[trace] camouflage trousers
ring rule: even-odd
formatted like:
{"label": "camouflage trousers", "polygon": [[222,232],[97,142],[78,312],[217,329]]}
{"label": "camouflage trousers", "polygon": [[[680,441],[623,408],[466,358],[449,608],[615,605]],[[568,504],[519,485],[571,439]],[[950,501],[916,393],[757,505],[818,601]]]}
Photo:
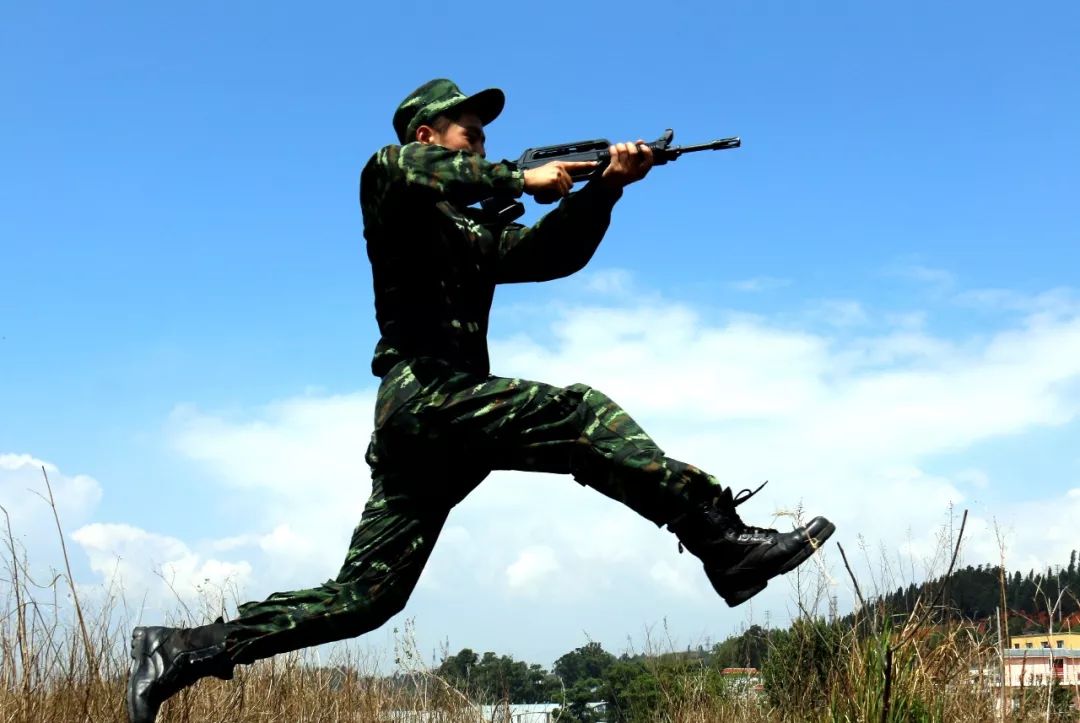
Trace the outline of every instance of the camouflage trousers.
{"label": "camouflage trousers", "polygon": [[563,388],[519,379],[480,376],[456,371],[436,360],[422,359],[399,363],[383,378],[377,397],[374,433],[366,456],[372,471],[372,490],[338,576],[316,588],[272,594],[266,601],[241,604],[238,617],[229,623],[228,650],[234,662],[245,663],[279,653],[360,635],[380,626],[405,606],[452,507],[464,499],[493,469],[569,473],[579,482],[625,504],[660,526],[696,505],[706,503],[722,491],[719,481],[695,467],[669,458],[624,410],[598,390],[578,384]]}

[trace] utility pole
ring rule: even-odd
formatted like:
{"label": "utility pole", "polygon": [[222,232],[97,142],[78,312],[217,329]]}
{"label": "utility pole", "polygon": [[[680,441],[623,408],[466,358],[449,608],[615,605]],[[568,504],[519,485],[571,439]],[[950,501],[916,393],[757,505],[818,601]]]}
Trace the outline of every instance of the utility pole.
{"label": "utility pole", "polygon": [[1002,633],[1002,625],[1001,608],[996,606],[995,615],[997,627],[999,670],[1000,708],[1001,721],[1004,722],[1006,718],[1006,669],[1004,653],[1005,649],[1004,639]]}

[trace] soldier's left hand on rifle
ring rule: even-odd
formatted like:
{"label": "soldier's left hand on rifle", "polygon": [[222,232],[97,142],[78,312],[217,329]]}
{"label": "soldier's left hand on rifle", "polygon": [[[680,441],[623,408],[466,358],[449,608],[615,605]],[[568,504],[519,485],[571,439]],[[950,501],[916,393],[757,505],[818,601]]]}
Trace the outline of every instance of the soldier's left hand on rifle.
{"label": "soldier's left hand on rifle", "polygon": [[652,167],[654,160],[653,151],[643,140],[630,143],[624,142],[613,144],[609,147],[610,162],[603,172],[601,178],[604,183],[613,189],[619,189],[644,178]]}

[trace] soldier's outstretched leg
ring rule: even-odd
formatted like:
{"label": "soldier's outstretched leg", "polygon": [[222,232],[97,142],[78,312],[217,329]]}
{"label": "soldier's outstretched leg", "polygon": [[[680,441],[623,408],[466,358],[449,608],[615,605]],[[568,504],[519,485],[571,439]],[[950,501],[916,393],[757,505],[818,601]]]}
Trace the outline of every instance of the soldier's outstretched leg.
{"label": "soldier's outstretched leg", "polygon": [[[669,458],[622,408],[600,391],[579,384],[555,392],[579,401],[573,416],[583,429],[571,459],[571,472],[576,479],[634,507],[644,501],[650,513],[643,515],[675,533],[682,544],[702,561],[708,580],[729,606],[738,606],[765,588],[769,579],[795,569],[832,535],[836,527],[824,517],[815,517],[806,524],[787,533],[746,525],[735,510],[760,490],[744,490],[737,495],[697,467]],[[660,488],[657,497],[661,504],[651,503],[643,493],[651,484]]]}
{"label": "soldier's outstretched leg", "polygon": [[481,472],[474,476],[446,475],[440,480],[427,475],[416,481],[391,473],[374,475],[372,493],[354,533],[343,567],[337,577],[316,588],[274,594],[264,601],[241,604],[237,619],[191,629],[160,627],[136,627],[132,643],[133,666],[126,692],[130,723],[153,723],[163,701],[203,677],[231,678],[234,664],[248,663],[283,652],[357,636],[378,627],[403,608],[428,558],[450,508],[436,497],[419,497],[412,491],[443,482],[446,488],[472,489],[484,478]]}
{"label": "soldier's outstretched leg", "polygon": [[451,370],[436,361],[400,365],[390,372],[380,394],[378,408],[407,434],[423,435],[425,430],[439,430],[439,440],[427,440],[434,447],[444,447],[459,459],[482,459],[493,468],[573,474],[576,480],[622,502],[659,526],[666,525],[692,553],[701,559],[712,585],[730,606],[738,605],[764,589],[768,579],[791,570],[804,561],[834,532],[834,525],[821,516],[788,533],[745,525],[735,509],[753,495],[752,491],[735,495],[712,476],[694,466],[668,457],[623,409],[598,390],[579,384],[564,388],[526,380],[476,376]]}

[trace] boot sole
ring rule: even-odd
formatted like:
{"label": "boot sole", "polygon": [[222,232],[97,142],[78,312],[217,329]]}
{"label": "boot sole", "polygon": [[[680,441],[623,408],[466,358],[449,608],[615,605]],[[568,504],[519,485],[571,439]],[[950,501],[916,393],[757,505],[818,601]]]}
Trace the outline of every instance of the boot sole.
{"label": "boot sole", "polygon": [[144,723],[148,721],[153,721],[156,717],[156,711],[151,712],[145,702],[138,699],[135,688],[136,676],[139,671],[142,661],[146,658],[148,653],[147,648],[146,631],[145,627],[138,627],[133,630],[130,648],[130,656],[132,660],[126,692],[128,716],[129,723]]}
{"label": "boot sole", "polygon": [[[777,570],[771,577],[787,573],[793,570],[806,560],[824,544],[835,531],[835,524],[827,522],[814,537],[808,537],[807,544],[802,547]],[[753,597],[767,587],[767,579],[751,582],[744,587],[731,590],[716,590],[730,607],[734,607]]]}

